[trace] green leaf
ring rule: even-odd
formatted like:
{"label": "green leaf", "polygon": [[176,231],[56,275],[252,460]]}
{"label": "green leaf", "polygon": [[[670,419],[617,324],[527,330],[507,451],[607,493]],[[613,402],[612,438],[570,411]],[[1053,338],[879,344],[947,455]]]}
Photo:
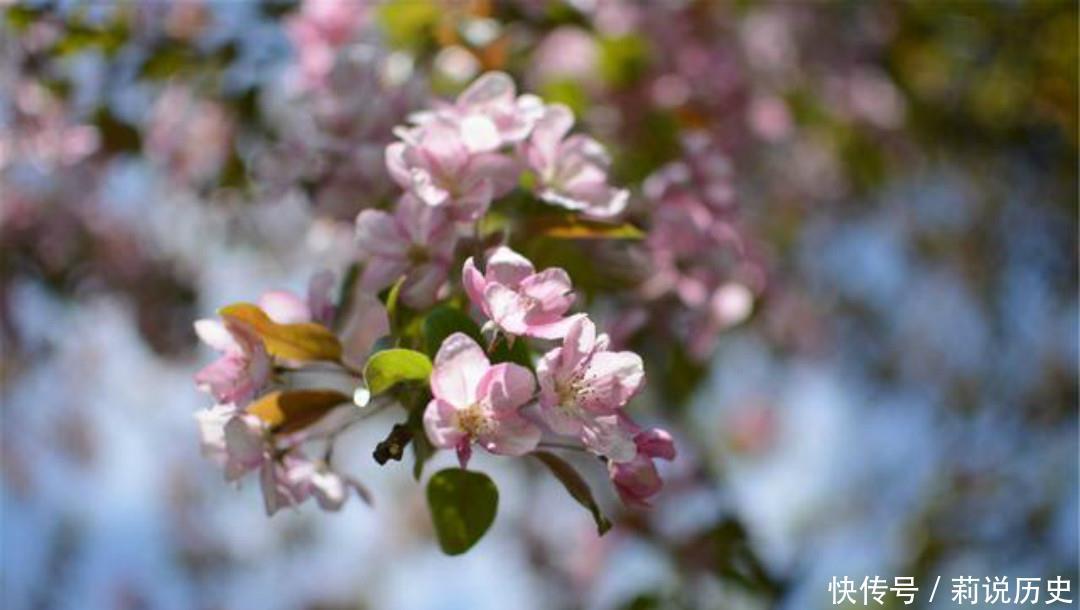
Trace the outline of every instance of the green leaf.
{"label": "green leaf", "polygon": [[398,383],[408,381],[427,381],[432,369],[432,363],[426,355],[420,352],[406,349],[395,348],[381,351],[376,353],[368,360],[364,373],[365,381],[373,396],[384,392]]}
{"label": "green leaf", "polygon": [[606,82],[616,87],[627,87],[639,80],[648,67],[649,63],[650,51],[647,40],[637,34],[627,34],[622,36],[607,37],[600,40],[599,72]]}
{"label": "green leaf", "polygon": [[339,405],[349,402],[349,398],[340,392],[325,390],[295,390],[291,391],[278,391],[265,395],[247,407],[247,412],[258,417],[268,424],[274,433],[287,434],[301,430],[313,424]]}
{"label": "green leaf", "polygon": [[546,214],[529,219],[529,227],[535,234],[552,238],[561,239],[640,239],[645,235],[640,229],[630,223],[612,223],[588,220],[569,214]]}
{"label": "green leaf", "polygon": [[383,302],[386,309],[392,335],[398,336],[402,327],[402,315],[401,306],[399,302],[401,289],[406,279],[406,276],[402,276],[388,289]]}
{"label": "green leaf", "polygon": [[434,357],[445,338],[456,332],[465,333],[478,343],[482,344],[480,328],[469,316],[460,310],[446,305],[442,305],[431,311],[423,321],[423,330],[425,350],[430,356]]}
{"label": "green leaf", "polygon": [[327,328],[315,323],[280,324],[275,322],[258,306],[246,303],[238,303],[221,308],[218,313],[228,321],[236,321],[250,325],[264,342],[266,349],[271,355],[289,360],[310,361],[339,361],[342,353],[342,347],[336,336]]}
{"label": "green leaf", "polygon": [[542,451],[536,451],[531,454],[544,464],[563,485],[569,494],[592,514],[597,527],[598,534],[602,536],[611,528],[612,524],[601,511],[588,485],[576,470],[568,463],[559,457],[551,453]]}
{"label": "green leaf", "polygon": [[449,468],[436,473],[429,482],[427,488],[427,497],[436,535],[442,550],[449,555],[462,554],[474,545],[486,532],[494,521],[498,504],[498,491],[493,481],[483,473],[455,468]]}
{"label": "green leaf", "polygon": [[508,342],[506,335],[500,337],[494,349],[491,354],[492,361],[496,363],[511,362],[522,366],[530,370],[534,370],[531,354],[527,341],[522,337],[518,337],[514,339],[512,345]]}

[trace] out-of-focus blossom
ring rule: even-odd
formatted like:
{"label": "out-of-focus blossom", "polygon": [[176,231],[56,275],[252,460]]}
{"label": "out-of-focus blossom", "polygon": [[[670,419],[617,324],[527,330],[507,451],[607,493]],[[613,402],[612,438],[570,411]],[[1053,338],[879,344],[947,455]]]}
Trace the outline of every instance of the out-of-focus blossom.
{"label": "out-of-focus blossom", "polygon": [[504,146],[521,142],[527,137],[543,111],[543,103],[537,96],[528,94],[517,96],[513,80],[503,72],[489,72],[479,77],[462,92],[452,104],[438,105],[435,110],[416,113],[409,118],[418,125],[427,125],[440,119],[459,128],[461,140],[470,152],[492,152]]}
{"label": "out-of-focus blossom", "polygon": [[599,55],[599,47],[594,37],[585,30],[574,26],[562,26],[551,31],[538,46],[533,55],[531,68],[538,84],[567,79],[583,82],[593,81]]}
{"label": "out-of-focus blossom", "polygon": [[200,339],[209,346],[222,353],[220,357],[197,373],[195,379],[198,388],[210,394],[219,402],[244,406],[256,397],[270,380],[272,370],[270,358],[261,339],[250,326],[242,322],[233,320],[221,321],[209,319],[195,321],[195,330]]}
{"label": "out-of-focus blossom", "polygon": [[341,49],[347,45],[370,19],[370,5],[366,2],[357,2],[349,0],[304,0],[298,12],[286,21],[287,33],[296,51],[303,87],[311,89],[319,89],[325,85]]}
{"label": "out-of-focus blossom", "polygon": [[330,297],[334,281],[334,274],[324,270],[313,275],[309,283],[308,292],[306,301],[292,292],[279,290],[266,292],[259,298],[258,305],[275,322],[282,324],[313,322],[328,326],[332,323],[335,313],[335,307]]}
{"label": "out-of-focus blossom", "polygon": [[624,462],[608,461],[609,474],[620,497],[627,505],[648,507],[650,498],[661,491],[663,482],[655,466],[654,459],[675,460],[676,450],[671,435],[665,431],[658,429],[650,429],[638,433],[634,438],[636,453],[632,460]]}
{"label": "out-of-focus blossom", "polygon": [[341,341],[343,348],[342,361],[356,370],[362,370],[377,340],[390,333],[389,318],[385,307],[375,296],[358,291],[352,297],[351,310],[342,326]]}
{"label": "out-of-focus blossom", "polygon": [[516,185],[520,170],[516,161],[506,155],[490,152],[475,152],[469,149],[468,141],[489,137],[482,135],[467,135],[471,131],[482,131],[494,125],[481,120],[467,127],[446,118],[437,118],[414,128],[397,130],[403,141],[392,143],[386,150],[386,163],[390,174],[399,185],[428,206],[445,207],[452,220],[475,221],[485,212],[493,199],[506,193]]}
{"label": "out-of-focus blossom", "polygon": [[265,427],[259,419],[238,409],[232,404],[218,404],[195,414],[200,436],[201,448],[203,455],[214,460],[224,469],[226,481],[236,481],[244,475],[261,467],[269,458],[269,447]]}
{"label": "out-of-focus blossom", "polygon": [[457,237],[454,225],[441,208],[428,206],[409,193],[400,199],[393,215],[380,210],[365,210],[358,215],[356,222],[357,246],[365,265],[360,282],[363,289],[373,292],[385,288],[405,274],[406,279],[401,291],[401,299],[411,307],[423,308],[434,302],[437,292],[446,280]]}
{"label": "out-of-focus blossom", "polygon": [[323,510],[336,511],[340,509],[348,498],[350,491],[355,491],[365,502],[371,502],[367,491],[355,481],[330,469],[325,463],[309,460],[298,451],[294,450],[285,454],[279,459],[267,461],[261,470],[260,479],[267,514],[272,515],[282,508],[299,505],[310,497],[314,497]]}
{"label": "out-of-focus blossom", "polygon": [[483,275],[476,267],[472,256],[464,264],[462,282],[470,299],[498,329],[512,336],[526,336],[547,339],[559,339],[564,336],[575,318],[565,317],[575,298],[570,277],[562,268],[550,268],[538,273],[529,260],[505,246],[500,246],[489,254]]}
{"label": "out-of-focus blossom", "polygon": [[569,135],[575,118],[569,108],[561,104],[553,104],[546,107],[543,115],[537,122],[529,139],[523,146],[523,155],[529,167],[535,174],[537,194],[545,201],[598,218],[608,218],[619,214],[625,209],[629,196],[628,190],[613,188],[608,181],[610,159],[601,144],[592,138],[581,134]]}
{"label": "out-of-focus blossom", "polygon": [[456,449],[461,466],[466,467],[471,453],[471,446],[474,442],[493,454],[516,456],[524,455],[536,448],[541,436],[540,429],[520,414],[519,409],[532,399],[535,391],[535,380],[528,369],[513,363],[491,364],[481,347],[464,333],[455,333],[446,338],[436,355],[431,380],[432,399],[424,412],[424,425],[428,438],[436,448]]}
{"label": "out-of-focus blossom", "polygon": [[641,357],[630,351],[616,352],[608,351],[608,339],[606,335],[597,335],[595,325],[586,317],[579,317],[570,327],[561,347],[554,349],[542,356],[536,367],[540,388],[540,413],[544,422],[556,433],[580,437],[590,449],[617,461],[625,461],[633,456],[634,446],[618,440],[626,435],[618,434],[622,424],[618,417],[620,409],[644,386],[644,367]]}
{"label": "out-of-focus blossom", "polygon": [[173,86],[166,89],[155,103],[145,143],[147,154],[166,169],[171,176],[182,181],[200,182],[211,178],[220,170],[229,154],[233,128],[232,121],[224,107],[214,101],[196,98],[189,89],[179,86]]}

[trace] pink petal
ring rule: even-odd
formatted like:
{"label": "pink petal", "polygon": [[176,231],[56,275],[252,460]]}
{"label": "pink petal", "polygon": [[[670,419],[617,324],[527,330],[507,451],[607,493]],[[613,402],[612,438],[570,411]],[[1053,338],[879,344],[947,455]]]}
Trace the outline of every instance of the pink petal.
{"label": "pink petal", "polygon": [[487,398],[494,412],[494,417],[498,419],[505,417],[517,417],[517,409],[532,399],[535,392],[536,383],[532,373],[524,367],[513,363],[502,363],[490,367],[480,380],[477,393],[481,400]]}
{"label": "pink petal", "polygon": [[313,274],[309,281],[307,297],[308,307],[313,321],[328,326],[332,323],[335,315],[335,306],[331,297],[331,293],[335,284],[334,272],[324,269]]}
{"label": "pink petal", "polygon": [[528,312],[528,304],[521,295],[510,288],[498,283],[489,283],[485,290],[484,299],[490,310],[490,316],[493,322],[503,331],[513,335],[524,335],[528,329],[524,318]]}
{"label": "pink petal", "polygon": [[530,323],[526,334],[531,337],[549,340],[557,340],[564,339],[568,333],[570,328],[577,322],[578,318],[587,314],[576,314],[573,316],[567,317],[554,322],[542,324],[536,324]]}
{"label": "pink petal", "polygon": [[354,293],[350,314],[344,325],[344,329],[342,333],[343,359],[346,364],[358,369],[363,367],[376,341],[390,332],[388,315],[384,306],[377,298],[366,293]]}
{"label": "pink petal", "polygon": [[535,268],[528,259],[509,248],[504,246],[499,246],[490,251],[488,255],[485,270],[485,275],[488,280],[500,283],[515,289],[525,278],[535,273]]}
{"label": "pink petal", "polygon": [[415,309],[424,309],[431,306],[435,302],[438,291],[445,282],[447,277],[447,271],[441,264],[427,263],[415,268],[409,275],[402,287],[401,298],[405,304]]}
{"label": "pink petal", "polygon": [[405,159],[406,144],[402,142],[395,142],[386,147],[385,160],[387,169],[392,178],[397,184],[403,188],[409,188],[412,184],[412,179],[410,171]]}
{"label": "pink petal", "polygon": [[561,104],[553,104],[548,106],[543,114],[534,127],[530,142],[535,158],[529,160],[535,163],[537,169],[543,173],[543,169],[553,165],[556,161],[559,145],[563,139],[573,126],[574,119],[572,111],[567,107]]}
{"label": "pink petal", "polygon": [[513,80],[506,74],[502,72],[489,72],[480,76],[461,93],[456,100],[458,107],[465,108],[472,106],[503,102],[510,105],[514,101],[515,87]]}
{"label": "pink petal", "polygon": [[280,324],[311,322],[311,313],[306,302],[298,296],[290,292],[284,291],[270,291],[263,294],[258,301],[259,307],[274,321]]}
{"label": "pink petal", "polygon": [[404,259],[380,258],[372,258],[365,264],[360,281],[361,288],[368,291],[376,292],[396,282],[408,270],[408,264]]}
{"label": "pink petal", "polygon": [[570,325],[565,337],[560,355],[560,368],[571,370],[575,368],[592,353],[596,340],[596,329],[592,321],[586,316],[581,316],[576,319],[574,323]]}
{"label": "pink petal", "polygon": [[542,399],[538,413],[542,422],[552,430],[556,434],[576,437],[581,435],[583,430],[583,422],[581,418],[571,414],[562,409],[558,404],[557,396],[554,401],[546,401]]}
{"label": "pink petal", "polygon": [[637,454],[638,450],[634,440],[634,430],[623,424],[618,414],[606,416],[597,417],[585,423],[582,432],[582,439],[588,449],[595,453],[606,457],[613,462],[627,462],[634,459]]}
{"label": "pink petal", "polygon": [[517,186],[522,169],[517,160],[510,156],[492,153],[476,154],[470,159],[467,170],[470,176],[488,180],[492,186],[492,196],[499,197],[505,194]]}
{"label": "pink petal", "polygon": [[511,417],[500,421],[498,427],[494,433],[478,439],[479,444],[491,453],[510,456],[521,456],[535,450],[541,438],[541,432],[539,428],[527,420],[515,414]]}
{"label": "pink petal", "polygon": [[[437,180],[452,179],[458,175],[469,160],[470,154],[461,140],[458,126],[452,122],[443,120],[435,120],[423,126],[419,145],[416,149],[423,161],[417,165],[426,169],[435,176]],[[405,158],[407,162],[411,159],[407,151]]]}
{"label": "pink petal", "polygon": [[652,458],[659,458],[667,460],[674,460],[676,457],[676,450],[672,436],[666,431],[661,429],[653,428],[641,432],[635,436],[634,440],[640,452]]}
{"label": "pink petal", "polygon": [[400,232],[394,218],[388,213],[378,210],[364,210],[356,218],[356,233],[357,245],[361,252],[369,257],[389,257],[400,258],[406,255],[410,244]]}
{"label": "pink petal", "polygon": [[487,282],[484,277],[475,266],[473,257],[469,257],[464,263],[462,273],[462,283],[465,291],[473,305],[482,310],[486,316],[490,316],[488,308],[483,296]]}
{"label": "pink petal", "polygon": [[240,347],[236,342],[223,323],[218,320],[212,319],[199,319],[194,324],[194,328],[197,335],[201,341],[216,350],[221,352],[232,351],[240,351]]}
{"label": "pink petal", "polygon": [[584,382],[586,389],[583,398],[586,407],[592,410],[605,411],[623,407],[641,388],[644,382],[644,366],[640,356],[632,352],[594,352],[589,362]]}
{"label": "pink petal", "polygon": [[502,144],[502,139],[496,124],[488,117],[478,114],[474,114],[464,118],[460,121],[461,139],[470,152],[485,152],[497,150]]}
{"label": "pink petal", "polygon": [[426,407],[423,418],[424,428],[427,436],[432,445],[438,448],[447,449],[455,448],[466,436],[456,425],[457,421],[456,410],[454,406],[444,400],[432,399]]}
{"label": "pink petal", "polygon": [[490,364],[484,352],[476,342],[467,335],[459,332],[451,335],[445,339],[436,356],[431,377],[432,392],[435,397],[447,402],[456,407],[467,407],[478,400],[477,389],[480,381]]}
{"label": "pink petal", "polygon": [[570,277],[565,270],[558,268],[550,268],[528,277],[520,283],[519,290],[525,295],[534,299],[538,302],[538,307],[535,312],[549,317],[560,317],[570,308],[575,298]]}
{"label": "pink petal", "polygon": [[624,503],[633,506],[649,507],[648,499],[657,494],[661,490],[663,483],[652,460],[640,454],[633,460],[626,463],[609,462],[609,472],[617,492]]}

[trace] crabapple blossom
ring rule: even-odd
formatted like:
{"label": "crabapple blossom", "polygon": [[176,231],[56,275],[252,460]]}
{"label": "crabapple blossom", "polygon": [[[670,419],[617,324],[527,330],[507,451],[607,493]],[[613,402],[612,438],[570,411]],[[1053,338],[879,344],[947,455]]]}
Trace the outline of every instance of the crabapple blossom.
{"label": "crabapple blossom", "polygon": [[619,441],[620,420],[609,417],[620,415],[620,410],[643,386],[644,372],[642,359],[637,354],[627,351],[618,352],[608,351],[608,336],[597,335],[595,325],[586,317],[580,317],[571,325],[561,346],[546,353],[536,365],[540,388],[540,416],[555,433],[580,437],[587,447],[595,452],[617,460],[626,460],[633,456],[633,448]]}
{"label": "crabapple blossom", "polygon": [[455,227],[442,209],[428,206],[412,195],[407,193],[400,200],[393,214],[378,210],[365,210],[358,215],[356,222],[357,245],[362,258],[366,263],[360,282],[361,288],[370,292],[378,291],[390,285],[403,275],[407,277],[401,291],[401,300],[413,307],[424,307],[434,302],[436,293],[446,280],[457,237]]}
{"label": "crabapple blossom", "polygon": [[570,277],[562,268],[550,268],[538,273],[529,260],[504,245],[491,250],[483,274],[477,269],[473,257],[468,258],[464,264],[462,281],[469,299],[489,318],[496,327],[509,335],[534,337],[544,339],[561,339],[577,317],[565,317],[575,298]]}
{"label": "crabapple blossom", "polygon": [[469,147],[469,141],[477,138],[465,137],[466,130],[471,134],[472,127],[464,128],[456,121],[444,118],[436,118],[417,127],[400,129],[396,132],[402,141],[391,144],[386,150],[386,164],[391,177],[403,188],[429,206],[445,207],[453,220],[475,221],[486,211],[493,198],[504,195],[516,185],[520,174],[518,162],[511,157],[494,152],[474,151]]}
{"label": "crabapple blossom", "polygon": [[471,152],[492,152],[505,145],[520,142],[527,138],[537,120],[543,112],[543,102],[537,97],[528,93],[517,97],[513,80],[503,72],[489,72],[479,77],[457,97],[454,103],[437,105],[436,110],[414,113],[409,119],[416,124],[423,125],[440,120],[446,120],[458,126],[462,141]]}
{"label": "crabapple blossom", "polygon": [[592,138],[581,134],[568,135],[575,120],[570,109],[563,104],[552,104],[547,106],[536,124],[528,141],[522,145],[524,160],[534,173],[537,183],[537,193],[544,201],[597,218],[608,218],[620,214],[627,206],[629,191],[612,187],[608,181],[609,157],[601,144]]}
{"label": "crabapple blossom", "polygon": [[219,402],[243,406],[255,398],[270,379],[272,370],[270,358],[261,339],[249,325],[240,321],[203,319],[194,323],[196,333],[203,342],[221,353],[220,357],[196,373],[195,382],[199,389],[210,394]]}
{"label": "crabapple blossom", "polygon": [[621,462],[612,460],[608,462],[609,475],[620,498],[628,505],[645,507],[649,506],[648,500],[662,489],[663,482],[655,466],[654,459],[675,460],[676,450],[671,435],[662,429],[649,429],[639,432],[635,437],[636,453],[632,460]]}
{"label": "crabapple blossom", "polygon": [[272,515],[282,508],[300,504],[310,497],[314,497],[323,510],[336,511],[342,507],[347,499],[351,490],[355,490],[366,503],[370,501],[367,491],[354,480],[331,470],[324,462],[310,460],[297,450],[286,452],[280,459],[265,462],[260,472],[260,482],[267,514]]}
{"label": "crabapple blossom", "polygon": [[260,296],[257,304],[273,321],[282,324],[313,322],[328,326],[333,322],[335,308],[330,297],[330,293],[335,279],[332,273],[324,270],[313,275],[309,283],[306,301],[292,292],[279,290],[269,291]]}
{"label": "crabapple blossom", "polygon": [[520,414],[519,409],[532,399],[535,389],[535,380],[528,369],[513,363],[491,364],[481,347],[464,333],[455,333],[446,338],[436,356],[430,382],[433,398],[426,407],[423,420],[426,433],[433,446],[456,450],[462,467],[466,466],[471,454],[471,444],[475,442],[489,452],[500,455],[521,456],[535,449],[541,437],[540,429]]}

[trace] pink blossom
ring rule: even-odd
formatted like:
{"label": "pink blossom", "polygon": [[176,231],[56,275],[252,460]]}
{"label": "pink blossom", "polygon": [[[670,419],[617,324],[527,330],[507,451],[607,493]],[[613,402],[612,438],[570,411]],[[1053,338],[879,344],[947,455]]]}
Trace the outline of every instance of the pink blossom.
{"label": "pink blossom", "polygon": [[265,292],[260,298],[257,304],[272,320],[280,324],[287,324],[313,322],[328,326],[334,321],[335,309],[330,293],[334,283],[334,274],[325,270],[313,275],[309,283],[307,299],[303,299],[292,292],[279,290]]}
{"label": "pink blossom", "polygon": [[408,193],[400,199],[393,215],[377,210],[365,210],[358,215],[356,222],[357,246],[366,263],[360,281],[361,288],[372,293],[390,285],[403,275],[407,277],[401,293],[402,300],[411,307],[423,308],[434,302],[437,292],[446,280],[457,236],[455,228],[442,209],[427,206]]}
{"label": "pink blossom", "polygon": [[323,510],[338,511],[348,498],[350,491],[355,491],[366,502],[371,503],[367,490],[356,481],[334,471],[324,462],[310,460],[297,450],[286,453],[279,459],[265,462],[260,473],[260,480],[267,514],[272,515],[282,508],[299,505],[310,497],[314,497]]}
{"label": "pink blossom", "polygon": [[594,324],[587,317],[580,317],[571,325],[561,346],[546,353],[536,365],[540,388],[540,414],[546,424],[556,433],[577,436],[594,452],[622,462],[633,457],[634,448],[624,440],[629,436],[619,410],[644,386],[644,369],[641,357],[630,351],[616,352],[608,351],[608,336],[597,336]]}
{"label": "pink blossom", "polygon": [[462,141],[470,152],[492,152],[506,145],[520,142],[527,138],[537,120],[543,111],[543,103],[538,97],[531,95],[516,96],[514,81],[503,72],[490,72],[482,75],[463,91],[452,104],[444,104],[433,111],[417,113],[409,117],[415,124],[424,125],[440,119],[456,125],[460,131]]}
{"label": "pink blossom", "polygon": [[212,459],[224,468],[226,481],[235,481],[248,472],[258,469],[269,457],[269,445],[264,425],[257,417],[247,414],[230,404],[219,404],[199,412],[195,416],[199,429],[201,449],[204,456]]}
{"label": "pink blossom", "polygon": [[523,455],[535,449],[541,437],[540,429],[522,416],[518,410],[532,399],[535,389],[535,380],[528,369],[513,363],[492,364],[478,344],[463,333],[455,333],[445,340],[437,353],[431,378],[431,389],[434,397],[427,406],[424,416],[424,425],[428,437],[435,447],[456,449],[462,467],[467,466],[473,441],[493,454],[516,456]]}
{"label": "pink blossom", "polygon": [[271,374],[271,361],[262,341],[250,326],[242,322],[232,320],[223,322],[204,318],[195,322],[196,333],[203,342],[222,353],[219,358],[196,373],[195,380],[199,389],[210,394],[220,403],[229,403],[242,407],[255,398],[269,382]]}
{"label": "pink blossom", "polygon": [[397,130],[402,140],[392,144],[386,148],[386,164],[391,177],[402,187],[429,206],[445,206],[453,220],[474,221],[485,212],[493,199],[506,193],[516,185],[521,170],[514,159],[505,155],[491,152],[476,152],[471,149],[459,121],[442,118],[435,118],[415,128]]}
{"label": "pink blossom", "polygon": [[590,137],[578,134],[568,136],[574,121],[572,111],[562,104],[554,104],[546,107],[543,115],[537,122],[529,140],[523,146],[524,159],[537,178],[537,194],[545,201],[598,218],[614,217],[624,210],[628,201],[628,190],[612,188],[608,182],[609,158],[602,145]]}
{"label": "pink blossom", "polygon": [[665,431],[658,429],[650,429],[638,433],[634,438],[637,449],[636,454],[632,460],[625,462],[608,461],[609,474],[618,493],[623,502],[629,505],[649,507],[648,500],[662,489],[663,482],[654,463],[654,458],[673,460],[676,456],[676,450],[671,435]]}
{"label": "pink blossom", "polygon": [[546,339],[563,338],[574,319],[565,317],[575,298],[570,278],[566,271],[560,268],[550,268],[537,273],[530,261],[507,247],[501,246],[492,251],[488,258],[484,274],[479,273],[472,257],[466,260],[463,269],[463,285],[470,299],[501,331],[514,336],[527,336]]}
{"label": "pink blossom", "polygon": [[339,50],[345,46],[362,26],[370,20],[370,9],[365,3],[348,0],[305,0],[297,13],[286,21],[287,33],[296,50],[303,85],[308,88],[323,88],[333,68]]}

